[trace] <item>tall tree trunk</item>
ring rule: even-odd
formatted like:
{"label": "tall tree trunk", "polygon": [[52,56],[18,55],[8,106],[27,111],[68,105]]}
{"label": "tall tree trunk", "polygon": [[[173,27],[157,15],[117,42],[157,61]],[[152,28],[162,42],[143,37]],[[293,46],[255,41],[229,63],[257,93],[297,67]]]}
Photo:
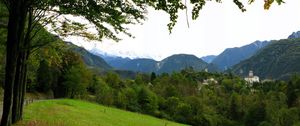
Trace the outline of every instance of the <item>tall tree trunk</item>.
{"label": "tall tree trunk", "polygon": [[17,114],[18,108],[18,104],[20,103],[16,102],[19,100],[18,94],[19,96],[20,89],[19,87],[20,81],[21,74],[20,76],[21,70],[21,62],[22,62],[19,54],[19,57],[17,59],[17,63],[15,77],[14,85],[13,90],[13,99],[12,114],[12,123],[15,123],[16,122],[18,117],[17,118],[18,112]]}
{"label": "tall tree trunk", "polygon": [[12,110],[12,123],[14,123],[22,119],[22,113],[23,109],[24,97],[26,91],[27,70],[27,62],[26,64],[29,55],[27,54],[30,52],[26,51],[25,53],[20,53],[20,57],[18,58],[17,71],[20,73],[16,73],[16,79],[19,79],[14,82],[16,82],[14,86],[15,86],[14,91],[13,107]]}
{"label": "tall tree trunk", "polygon": [[13,89],[14,85],[17,61],[18,49],[18,33],[19,25],[18,23],[19,17],[15,15],[19,15],[19,6],[21,5],[16,4],[16,7],[10,9],[10,13],[8,27],[7,43],[6,48],[7,46],[6,53],[6,59],[5,78],[5,82],[4,89],[3,112],[1,122],[1,126],[10,126],[11,124],[11,114],[12,110],[13,94]]}
{"label": "tall tree trunk", "polygon": [[[16,75],[17,68],[18,62],[20,46],[24,40],[24,29],[26,18],[26,8],[24,5],[24,1],[19,0],[21,1],[11,1],[12,6],[10,7],[9,12],[9,17],[8,28],[6,48],[7,48],[6,53],[6,60],[5,79],[3,107],[3,112],[1,122],[1,126],[11,126],[13,120],[11,119],[16,119],[16,115],[12,113],[14,101],[17,100],[19,101],[18,94],[16,96],[16,92],[20,92],[19,84],[18,83],[16,79],[19,79],[19,75]],[[18,67],[19,70],[21,68],[19,67]],[[17,76],[18,78],[14,78]]]}
{"label": "tall tree trunk", "polygon": [[16,78],[14,86],[14,91],[13,95],[14,95],[13,101],[12,114],[12,123],[16,123],[18,121],[22,119],[22,115],[24,99],[25,91],[27,67],[27,61],[29,54],[28,55],[30,48],[29,50],[30,44],[30,35],[32,23],[32,9],[30,9],[28,22],[27,26],[27,30],[25,34],[24,33],[25,24],[26,20],[27,12],[28,12],[27,8],[25,8],[23,9],[27,11],[24,11],[22,15],[24,16],[20,22],[21,25],[24,26],[23,30],[19,32],[22,33],[20,39],[20,44],[19,55],[17,61],[17,66],[15,78]]}
{"label": "tall tree trunk", "polygon": [[19,102],[21,103],[19,107],[19,120],[21,120],[23,115],[23,108],[25,97],[26,90],[27,78],[27,65],[30,53],[31,39],[31,32],[33,28],[32,29],[33,15],[33,8],[28,8],[28,20],[27,29],[24,42],[24,49],[25,47],[22,68],[21,86],[20,89],[21,89]]}
{"label": "tall tree trunk", "polygon": [[23,10],[20,15],[21,19],[19,21],[20,28],[19,29],[19,48],[17,60],[17,64],[15,76],[13,96],[12,116],[12,123],[15,123],[21,119],[20,111],[21,107],[20,109],[22,103],[20,102],[21,98],[21,88],[24,83],[22,80],[23,76],[24,67],[26,51],[25,44],[25,37],[24,33],[26,18],[27,13],[27,9],[25,7],[21,10]]}
{"label": "tall tree trunk", "polygon": [[26,90],[27,78],[27,63],[30,53],[30,52],[28,49],[27,52],[25,56],[25,63],[22,65],[24,65],[23,69],[24,67],[23,74],[23,79],[22,77],[23,84],[21,86],[21,92],[20,99],[21,97],[20,102],[21,104],[19,105],[21,105],[19,110],[20,118],[21,119],[22,119],[23,113],[23,109],[25,97]]}
{"label": "tall tree trunk", "polygon": [[[29,41],[30,36],[30,32],[27,32],[25,36],[24,44],[23,45],[23,50],[22,48],[19,54],[17,68],[16,79],[19,79],[15,81],[14,96],[13,106],[12,115],[14,115],[12,118],[12,123],[14,123],[22,119],[23,111],[23,107],[26,89],[27,75],[27,62],[29,57],[30,49],[29,51],[30,43],[30,39]],[[28,23],[31,24],[31,22]],[[29,26],[31,26],[30,24]]]}
{"label": "tall tree trunk", "polygon": [[13,95],[13,99],[12,116],[12,123],[14,123],[21,119],[20,111],[19,111],[22,103],[20,102],[21,98],[21,90],[22,92],[21,88],[23,81],[22,83],[24,64],[23,66],[24,62],[24,53],[21,51],[19,54],[19,56],[17,60],[17,65],[15,77],[14,90]]}

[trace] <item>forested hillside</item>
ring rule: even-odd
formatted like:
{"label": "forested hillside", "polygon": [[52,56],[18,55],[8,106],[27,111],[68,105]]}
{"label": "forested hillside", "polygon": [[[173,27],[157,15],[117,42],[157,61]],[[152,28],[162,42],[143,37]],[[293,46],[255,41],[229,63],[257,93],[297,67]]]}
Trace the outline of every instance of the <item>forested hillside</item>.
{"label": "forested hillside", "polygon": [[80,55],[86,65],[92,68],[96,69],[100,71],[103,71],[112,70],[113,68],[105,62],[105,60],[98,56],[91,53],[82,47],[79,47],[71,43],[68,42],[66,43],[68,47],[69,48]]}
{"label": "forested hillside", "polygon": [[201,59],[193,55],[181,54],[176,54],[178,55],[173,55],[166,58],[161,61],[158,65],[159,68],[158,73],[162,73],[165,72],[169,73],[176,72],[180,71],[186,68],[192,67],[194,70],[199,71],[203,70],[206,68],[208,68],[208,63],[205,62]]}
{"label": "forested hillside", "polygon": [[299,37],[294,39],[284,39],[276,41],[274,41],[269,45],[261,50],[256,54],[250,58],[234,66],[232,70],[239,75],[241,70],[245,72],[241,75],[245,76],[249,70],[253,70],[255,74],[264,79],[287,79],[292,75],[298,73],[300,73],[300,41]]}

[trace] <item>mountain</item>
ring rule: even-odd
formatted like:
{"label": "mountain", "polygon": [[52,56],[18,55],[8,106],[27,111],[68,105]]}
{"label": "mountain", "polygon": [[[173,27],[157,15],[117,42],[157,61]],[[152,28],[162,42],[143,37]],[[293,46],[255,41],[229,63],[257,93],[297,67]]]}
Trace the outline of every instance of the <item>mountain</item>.
{"label": "mountain", "polygon": [[208,64],[201,59],[193,55],[181,54],[175,54],[177,55],[173,55],[164,59],[160,62],[157,65],[158,69],[158,73],[164,73],[162,72],[170,73],[175,71],[179,71],[183,69],[191,67],[195,70],[199,71],[200,70],[205,70],[203,69],[207,68]]}
{"label": "mountain", "polygon": [[209,64],[205,62],[201,59],[193,55],[181,54],[172,55],[172,56],[166,58],[161,61],[156,61],[152,59],[142,58],[132,59],[113,56],[97,54],[101,56],[107,62],[117,70],[127,70],[131,71],[149,73],[153,72],[160,73],[170,73],[174,71],[179,71],[186,68],[193,67],[194,70],[203,70],[207,67],[209,71],[217,71],[217,67],[215,65]]}
{"label": "mountain", "polygon": [[218,66],[220,70],[225,70],[232,67],[233,65],[237,64],[241,61],[246,59],[250,57],[254,54],[259,50],[263,48],[264,47],[270,43],[267,41],[256,41],[252,43],[241,47],[229,48],[226,49],[212,61],[212,63]]}
{"label": "mountain", "polygon": [[254,74],[259,76],[261,78],[266,79],[286,79],[291,75],[295,73],[300,73],[300,40],[299,38],[295,38],[293,39],[285,39],[277,41],[273,41],[272,43],[261,50],[254,55],[250,58],[234,66],[232,70],[235,73],[240,75],[245,76],[249,70],[253,70]]}
{"label": "mountain", "polygon": [[121,64],[119,68],[117,69],[125,70],[129,70],[133,71],[142,72],[148,73],[155,72],[158,70],[157,66],[158,62],[152,59],[140,58],[142,59],[137,59],[129,60],[128,62]]}
{"label": "mountain", "polygon": [[289,37],[288,35],[288,39],[299,38],[300,38],[300,31],[296,31],[298,32],[293,32]]}
{"label": "mountain", "polygon": [[202,60],[208,63],[210,63],[218,56],[214,55],[209,55],[207,56],[201,57]]}
{"label": "mountain", "polygon": [[116,69],[123,69],[124,66],[122,65],[125,64],[130,61],[131,61],[131,59],[126,57],[126,58],[115,56],[104,55],[100,55],[100,57],[101,57],[109,64]]}
{"label": "mountain", "polygon": [[66,42],[70,49],[75,52],[79,54],[83,60],[86,65],[90,67],[95,68],[102,70],[110,70],[113,68],[108,64],[107,64],[105,60],[102,58],[98,56],[91,53],[85,49],[81,47],[75,45],[69,42]]}

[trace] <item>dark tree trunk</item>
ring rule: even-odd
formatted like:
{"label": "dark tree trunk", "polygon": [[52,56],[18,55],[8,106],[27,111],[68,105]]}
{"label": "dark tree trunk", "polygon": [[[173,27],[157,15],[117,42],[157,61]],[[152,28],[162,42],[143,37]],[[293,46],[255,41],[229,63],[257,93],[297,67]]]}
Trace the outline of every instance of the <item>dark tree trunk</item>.
{"label": "dark tree trunk", "polygon": [[25,56],[25,63],[22,65],[24,65],[23,69],[24,67],[23,74],[21,89],[21,94],[20,99],[21,97],[20,102],[21,103],[20,106],[21,104],[19,111],[20,115],[20,119],[22,119],[23,111],[24,102],[25,98],[26,89],[27,79],[27,59],[28,61],[30,51],[28,50]]}
{"label": "dark tree trunk", "polygon": [[20,58],[19,56],[18,61],[17,72],[20,72],[18,73],[16,73],[16,79],[19,79],[14,82],[16,82],[14,86],[15,86],[14,91],[14,96],[12,112],[12,123],[14,123],[22,119],[22,114],[24,99],[25,92],[26,86],[27,65],[26,62],[28,58],[28,51],[24,53],[20,53]]}
{"label": "dark tree trunk", "polygon": [[25,57],[23,52],[21,51],[17,60],[17,66],[15,80],[16,78],[14,85],[13,99],[12,116],[12,123],[14,123],[20,120],[21,118],[20,111],[21,107],[20,109],[22,103],[21,102],[22,87],[23,83],[23,79],[22,79],[24,75],[23,76],[24,66],[24,61]]}
{"label": "dark tree trunk", "polygon": [[23,111],[23,107],[25,95],[26,89],[27,71],[27,62],[29,55],[29,51],[24,52],[26,53],[20,53],[18,60],[17,67],[16,79],[14,87],[14,93],[12,113],[12,123],[16,123],[18,121],[22,119]]}
{"label": "dark tree trunk", "polygon": [[[16,123],[18,121],[22,119],[22,114],[24,99],[26,83],[27,64],[27,60],[29,55],[30,39],[30,32],[32,21],[32,14],[30,11],[28,22],[26,34],[21,36],[20,49],[18,58],[17,63],[16,76],[14,77],[18,80],[15,81],[14,88],[14,93],[12,113],[12,123]],[[23,19],[25,21],[21,21],[20,24],[22,24],[24,26],[27,14],[27,9],[24,10],[26,10],[23,15],[24,16]],[[24,27],[23,30],[24,32]]]}
{"label": "dark tree trunk", "polygon": [[6,59],[5,78],[4,92],[3,109],[3,113],[1,122],[1,126],[10,126],[11,124],[11,116],[13,97],[13,89],[14,85],[17,61],[18,49],[18,35],[19,23],[18,25],[19,16],[15,16],[20,14],[19,13],[19,6],[21,5],[16,5],[16,7],[10,9],[10,13],[8,27],[7,45],[6,54]]}
{"label": "dark tree trunk", "polygon": [[7,32],[6,58],[5,81],[4,89],[3,112],[2,118],[1,121],[1,126],[11,126],[11,124],[19,119],[18,115],[20,115],[19,112],[15,111],[21,109],[17,106],[20,106],[20,102],[17,102],[23,100],[19,97],[21,96],[20,94],[21,88],[19,79],[22,77],[20,72],[22,71],[22,65],[20,66],[24,61],[20,60],[22,59],[20,53],[20,45],[22,45],[24,41],[24,31],[27,11],[24,1],[11,1],[12,6],[10,7],[9,12],[8,33]]}
{"label": "dark tree trunk", "polygon": [[19,98],[20,86],[21,70],[22,69],[21,64],[22,61],[21,60],[22,58],[20,56],[20,54],[17,60],[17,65],[15,77],[15,81],[13,89],[13,99],[12,114],[12,123],[15,123],[18,119],[18,108],[19,104],[18,106],[19,102],[18,104]]}
{"label": "dark tree trunk", "polygon": [[24,58],[23,62],[22,67],[23,68],[21,72],[22,72],[21,82],[20,89],[21,89],[19,102],[21,103],[19,107],[19,120],[23,119],[22,118],[23,112],[23,108],[25,97],[26,90],[27,78],[27,65],[30,53],[31,40],[31,34],[33,18],[33,9],[31,8],[29,8],[28,13],[29,13],[28,18],[27,32],[26,33],[24,43],[24,49],[25,47],[24,54]]}

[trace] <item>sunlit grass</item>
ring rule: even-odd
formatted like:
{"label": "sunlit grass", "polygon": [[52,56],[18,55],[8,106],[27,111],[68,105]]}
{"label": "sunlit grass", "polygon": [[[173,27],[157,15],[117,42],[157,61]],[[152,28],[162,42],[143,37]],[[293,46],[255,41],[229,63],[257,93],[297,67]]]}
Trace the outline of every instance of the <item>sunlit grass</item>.
{"label": "sunlit grass", "polygon": [[87,102],[76,100],[63,99],[61,100],[53,100],[41,101],[33,103],[25,107],[25,113],[23,121],[17,124],[18,125],[43,126],[87,126],[179,126],[184,125],[160,119],[153,117],[141,114],[126,111],[114,108],[107,107]]}

